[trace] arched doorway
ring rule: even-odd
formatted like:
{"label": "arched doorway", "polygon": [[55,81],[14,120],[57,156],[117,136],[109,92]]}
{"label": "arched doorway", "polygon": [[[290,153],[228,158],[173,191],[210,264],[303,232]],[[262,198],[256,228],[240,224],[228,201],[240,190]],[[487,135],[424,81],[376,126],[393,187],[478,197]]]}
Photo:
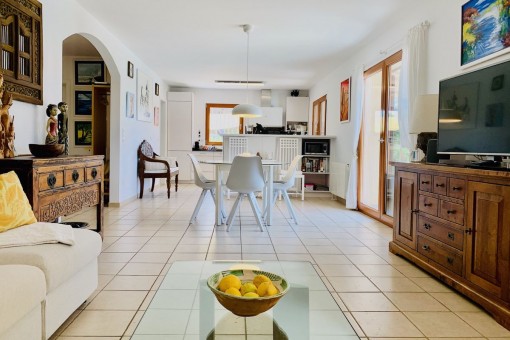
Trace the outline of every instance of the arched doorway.
{"label": "arched doorway", "polygon": [[110,156],[111,152],[110,133],[110,101],[111,79],[109,69],[100,53],[88,39],[79,34],[74,34],[63,40],[62,73],[62,101],[68,103],[68,122],[67,126],[68,136],[68,147],[70,155],[104,155],[104,202],[107,206],[110,201]]}

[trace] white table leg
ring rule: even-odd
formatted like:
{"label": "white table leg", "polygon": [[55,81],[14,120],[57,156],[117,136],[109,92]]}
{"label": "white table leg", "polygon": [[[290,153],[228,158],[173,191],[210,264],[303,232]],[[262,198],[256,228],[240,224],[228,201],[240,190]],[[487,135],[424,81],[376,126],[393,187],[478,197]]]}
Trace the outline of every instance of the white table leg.
{"label": "white table leg", "polygon": [[267,226],[272,224],[272,212],[273,204],[272,206],[273,198],[273,166],[269,166],[268,177],[267,196],[266,205],[267,209],[266,222]]}
{"label": "white table leg", "polygon": [[215,209],[215,216],[216,226],[222,225],[223,223],[223,218],[221,213],[222,209],[222,201],[223,203],[222,196],[223,196],[221,191],[222,187],[221,188],[222,178],[222,173],[220,164],[216,164],[216,180]]}

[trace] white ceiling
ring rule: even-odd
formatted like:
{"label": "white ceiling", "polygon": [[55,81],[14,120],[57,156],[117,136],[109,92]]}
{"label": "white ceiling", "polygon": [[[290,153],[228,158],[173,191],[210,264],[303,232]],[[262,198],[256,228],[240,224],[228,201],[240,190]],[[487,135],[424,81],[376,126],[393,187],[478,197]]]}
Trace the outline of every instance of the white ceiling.
{"label": "white ceiling", "polygon": [[[399,14],[411,8],[416,9],[423,0],[174,0],[75,0],[103,24],[146,64],[171,86],[209,88],[227,88],[227,85],[215,85],[214,80],[246,80],[246,49],[247,37],[240,26],[244,24],[251,24],[254,28],[250,35],[249,80],[265,81],[265,89],[308,89],[329,72],[337,68],[343,60],[365,43],[376,38],[387,25],[398,18]],[[75,49],[80,47],[68,45],[66,49]]]}

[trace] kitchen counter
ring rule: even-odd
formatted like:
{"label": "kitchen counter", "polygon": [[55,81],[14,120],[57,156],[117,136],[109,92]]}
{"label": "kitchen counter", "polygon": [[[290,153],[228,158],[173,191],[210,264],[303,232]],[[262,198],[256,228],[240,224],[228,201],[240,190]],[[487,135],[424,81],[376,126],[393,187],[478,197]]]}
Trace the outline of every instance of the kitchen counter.
{"label": "kitchen counter", "polygon": [[295,138],[316,139],[334,139],[337,137],[333,135],[316,136],[318,135],[297,135],[275,134],[226,134],[222,136],[225,137],[246,137],[251,138],[255,137],[276,138]]}

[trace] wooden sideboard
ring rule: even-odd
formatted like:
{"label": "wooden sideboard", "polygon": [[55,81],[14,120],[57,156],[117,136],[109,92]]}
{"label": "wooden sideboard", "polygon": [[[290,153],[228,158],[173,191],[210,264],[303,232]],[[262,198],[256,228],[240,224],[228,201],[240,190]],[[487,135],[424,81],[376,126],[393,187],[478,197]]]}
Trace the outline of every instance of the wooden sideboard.
{"label": "wooden sideboard", "polygon": [[390,251],[406,258],[450,286],[473,300],[489,312],[501,324],[510,330],[510,172],[504,171],[472,169],[414,163],[396,163],[395,192],[394,236],[390,246]]}
{"label": "wooden sideboard", "polygon": [[15,171],[18,176],[38,221],[50,222],[61,216],[66,216],[77,212],[86,207],[96,206],[96,231],[102,234],[103,218],[103,156],[63,156],[52,158],[37,158],[30,156],[22,156],[6,159],[0,159],[0,173]]}

